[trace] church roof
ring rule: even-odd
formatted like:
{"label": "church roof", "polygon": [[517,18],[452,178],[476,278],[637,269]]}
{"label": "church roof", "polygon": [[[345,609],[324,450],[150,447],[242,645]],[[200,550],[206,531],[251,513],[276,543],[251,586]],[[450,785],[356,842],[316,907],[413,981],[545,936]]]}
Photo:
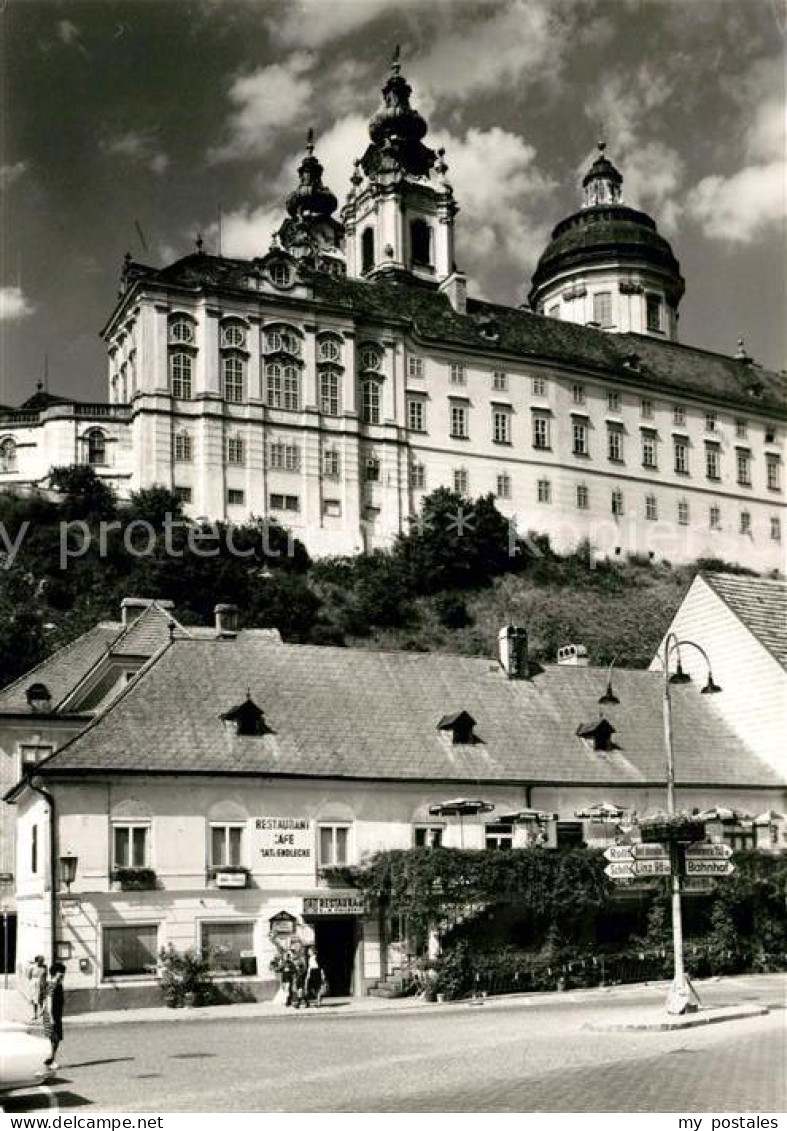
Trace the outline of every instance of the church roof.
{"label": "church roof", "polygon": [[[615,729],[615,746],[609,751],[593,751],[576,734],[577,725],[599,714],[598,699],[606,683],[606,669],[549,665],[528,680],[509,680],[498,664],[486,658],[282,644],[255,632],[243,631],[235,639],[174,639],[85,731],[39,767],[43,775],[108,773],[258,775],[457,783],[538,782],[638,785],[664,782],[662,682],[659,672],[616,669],[614,678],[619,704],[604,709]],[[727,725],[713,701],[691,683],[675,689],[673,696],[675,756],[678,782],[724,786],[783,786],[780,775],[761,761]],[[228,706],[239,701],[248,688],[271,726],[264,735],[236,735],[222,722]],[[436,728],[446,712],[465,711],[475,720],[476,743],[447,745]]]}
{"label": "church roof", "polygon": [[[787,377],[728,356],[638,334],[614,334],[536,314],[520,308],[468,299],[466,315],[455,310],[445,295],[431,287],[413,282],[368,281],[314,272],[303,275],[313,303],[361,320],[404,323],[415,338],[437,345],[464,348],[489,355],[585,368],[605,380],[616,379],[693,396],[700,400],[722,401],[738,407],[746,403],[784,416],[787,411]],[[134,275],[150,283],[192,290],[233,289],[246,292],[255,262],[193,253],[161,269],[133,265]],[[492,321],[496,329],[494,339],[485,331]]]}

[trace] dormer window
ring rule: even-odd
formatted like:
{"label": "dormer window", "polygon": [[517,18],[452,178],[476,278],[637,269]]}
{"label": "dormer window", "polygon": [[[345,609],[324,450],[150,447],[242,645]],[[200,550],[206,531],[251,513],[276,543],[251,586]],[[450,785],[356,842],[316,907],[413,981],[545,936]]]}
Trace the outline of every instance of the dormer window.
{"label": "dormer window", "polygon": [[270,732],[270,728],[266,725],[263,711],[256,705],[249,695],[244,702],[224,713],[221,717],[230,732],[242,737],[253,736],[261,736]]}
{"label": "dormer window", "polygon": [[616,728],[605,718],[603,717],[592,723],[582,724],[577,728],[576,733],[590,749],[601,752],[608,752],[614,747],[611,740]]}
{"label": "dormer window", "polygon": [[449,734],[453,745],[469,745],[480,741],[474,731],[477,721],[465,710],[444,716],[438,722],[438,730]]}
{"label": "dormer window", "polygon": [[360,352],[360,369],[363,371],[372,371],[376,372],[380,371],[382,364],[381,352],[377,346],[366,346]]}
{"label": "dormer window", "polygon": [[291,267],[285,262],[278,261],[271,264],[269,268],[269,277],[274,286],[278,288],[286,288],[290,286],[292,282],[293,276]]}
{"label": "dormer window", "polygon": [[318,339],[318,360],[322,362],[337,363],[341,361],[341,344],[339,340],[333,337],[326,337]]}

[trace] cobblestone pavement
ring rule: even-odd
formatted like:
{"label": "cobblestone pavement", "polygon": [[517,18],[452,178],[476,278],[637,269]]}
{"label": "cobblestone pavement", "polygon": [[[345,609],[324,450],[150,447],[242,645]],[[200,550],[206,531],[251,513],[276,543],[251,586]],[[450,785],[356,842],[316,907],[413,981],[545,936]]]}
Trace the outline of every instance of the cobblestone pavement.
{"label": "cobblestone pavement", "polygon": [[[588,1020],[621,1007],[612,999],[508,1003],[456,1010],[345,1016],[296,1016],[285,1021],[265,1018],[87,1027],[67,1029],[61,1071],[50,1091],[61,1110],[91,1110],[95,1112],[342,1111],[356,1112],[453,1111],[662,1111],[769,1112],[786,1110],[784,985],[772,979],[721,986],[707,996],[723,1000],[759,1000],[776,1007],[771,1015],[682,1031],[599,1034],[582,1028]],[[27,1111],[51,1105],[50,1096],[8,1098],[6,1111]],[[654,991],[643,991],[643,1000],[655,1000]]]}

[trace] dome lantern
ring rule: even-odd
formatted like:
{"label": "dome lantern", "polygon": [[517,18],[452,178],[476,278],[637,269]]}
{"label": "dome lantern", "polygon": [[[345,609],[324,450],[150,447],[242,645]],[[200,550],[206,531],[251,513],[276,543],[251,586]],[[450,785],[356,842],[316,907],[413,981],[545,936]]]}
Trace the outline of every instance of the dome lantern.
{"label": "dome lantern", "polygon": [[583,193],[582,207],[586,208],[599,205],[616,204],[621,202],[621,196],[623,177],[614,165],[605,154],[606,142],[599,140],[598,145],[599,155],[594,161],[582,181]]}

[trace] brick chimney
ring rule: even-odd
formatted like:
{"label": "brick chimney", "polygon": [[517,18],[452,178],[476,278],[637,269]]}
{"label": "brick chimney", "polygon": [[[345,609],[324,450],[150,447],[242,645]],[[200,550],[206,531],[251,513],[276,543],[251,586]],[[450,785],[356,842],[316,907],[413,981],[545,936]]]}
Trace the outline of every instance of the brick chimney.
{"label": "brick chimney", "polygon": [[239,611],[237,605],[223,603],[216,605],[214,609],[215,623],[215,629],[217,637],[228,638],[232,638],[237,635],[239,624]]}
{"label": "brick chimney", "polygon": [[512,625],[502,627],[498,634],[498,656],[501,666],[509,679],[527,679],[529,674],[527,632],[525,628]]}

